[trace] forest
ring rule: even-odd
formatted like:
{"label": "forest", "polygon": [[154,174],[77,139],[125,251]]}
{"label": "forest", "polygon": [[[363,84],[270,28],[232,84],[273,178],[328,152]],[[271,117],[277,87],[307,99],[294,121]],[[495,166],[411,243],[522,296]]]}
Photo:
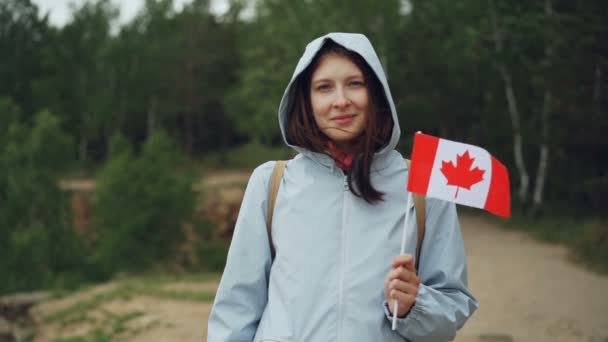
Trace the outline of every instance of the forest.
{"label": "forest", "polygon": [[[223,170],[249,170],[265,160],[287,158],[293,153],[284,147],[277,121],[278,104],[301,52],[308,41],[330,31],[361,32],[370,38],[386,70],[403,132],[398,150],[409,156],[414,132],[418,131],[484,147],[505,164],[510,172],[513,207],[517,219],[532,224],[567,221],[568,227],[558,229],[568,238],[580,236],[573,244],[586,256],[608,262],[608,206],[608,142],[602,139],[608,130],[608,2],[601,0],[375,0],[336,1],[232,0],[225,14],[211,13],[209,0],[194,0],[177,11],[172,0],[146,0],[140,12],[126,24],[118,25],[119,8],[110,0],[93,0],[72,8],[72,17],[63,27],[55,27],[31,0],[0,0],[0,279],[0,293],[100,280],[122,271],[144,271],[174,258],[181,235],[175,233],[187,221],[206,242],[200,253],[226,253],[214,240],[212,224],[194,214],[197,198],[191,185],[206,174]],[[71,178],[95,179],[96,189],[92,201],[93,235],[82,238],[72,227],[68,193],[58,186],[60,180]]]}

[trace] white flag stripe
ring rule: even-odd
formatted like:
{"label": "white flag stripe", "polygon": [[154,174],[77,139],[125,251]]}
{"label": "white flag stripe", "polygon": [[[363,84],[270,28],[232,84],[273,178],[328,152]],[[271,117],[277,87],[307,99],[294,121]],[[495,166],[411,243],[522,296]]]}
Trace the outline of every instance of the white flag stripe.
{"label": "white flag stripe", "polygon": [[[485,150],[479,147],[452,141],[448,141],[441,139],[438,146],[430,179],[427,194],[430,197],[434,197],[450,201],[454,201],[458,190],[457,201],[462,204],[479,208],[484,208],[490,186],[492,171],[492,164],[491,155]],[[457,157],[463,155],[467,150],[470,156],[474,160],[470,169],[478,168],[484,171],[483,176],[483,180],[471,186],[471,190],[453,185],[448,185],[448,179],[441,170],[443,162],[451,162],[455,167],[459,166]]]}

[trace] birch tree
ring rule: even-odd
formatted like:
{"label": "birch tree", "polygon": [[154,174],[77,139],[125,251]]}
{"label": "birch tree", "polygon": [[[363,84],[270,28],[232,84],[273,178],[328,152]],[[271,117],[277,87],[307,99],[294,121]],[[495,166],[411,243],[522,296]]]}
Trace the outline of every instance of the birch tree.
{"label": "birch tree", "polygon": [[552,0],[545,0],[545,4],[544,8],[545,14],[545,47],[544,76],[545,80],[541,124],[541,140],[539,148],[539,156],[533,198],[532,214],[535,216],[540,210],[543,204],[543,197],[550,151],[549,144],[549,138],[551,126],[552,94],[550,80],[550,75],[552,70],[553,60],[553,45],[552,41],[553,27],[553,7]]}
{"label": "birch tree", "polygon": [[504,83],[504,91],[508,106],[508,110],[511,120],[513,136],[513,148],[514,158],[519,178],[519,189],[517,193],[520,201],[526,203],[529,190],[529,176],[523,154],[523,136],[522,132],[520,111],[514,89],[511,72],[502,58],[504,53],[504,27],[502,26],[494,0],[490,0],[490,18],[492,25],[492,30],[495,50],[496,54],[495,63]]}

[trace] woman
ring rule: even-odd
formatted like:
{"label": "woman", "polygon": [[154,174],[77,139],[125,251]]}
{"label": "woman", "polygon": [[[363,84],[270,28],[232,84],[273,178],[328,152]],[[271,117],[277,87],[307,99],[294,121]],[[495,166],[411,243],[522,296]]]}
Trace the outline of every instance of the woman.
{"label": "woman", "polygon": [[[478,303],[467,288],[466,263],[462,238],[454,204],[427,198],[426,211],[426,231],[417,275],[414,265],[417,232],[414,220],[407,224],[406,255],[398,256],[406,209],[406,203],[407,163],[394,149],[401,133],[387,81],[376,53],[367,38],[361,34],[331,33],[311,41],[298,63],[279,107],[279,122],[285,142],[300,153],[287,163],[273,213],[271,248],[266,229],[266,216],[269,181],[275,162],[268,162],[255,169],[248,184],[237,222],[226,265],[208,323],[208,342],[231,341],[449,341],[477,307]],[[396,331],[391,329],[394,299],[399,301]]]}

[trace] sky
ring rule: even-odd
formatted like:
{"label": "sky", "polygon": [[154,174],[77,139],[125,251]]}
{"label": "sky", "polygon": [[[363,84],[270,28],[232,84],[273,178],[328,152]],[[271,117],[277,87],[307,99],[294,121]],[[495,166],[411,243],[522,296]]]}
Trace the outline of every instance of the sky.
{"label": "sky", "polygon": [[[41,14],[50,13],[49,17],[51,24],[61,27],[70,19],[71,13],[69,5],[71,3],[78,5],[86,2],[88,0],[32,0],[33,3],[37,4],[40,10]],[[111,2],[119,6],[120,12],[119,23],[123,24],[131,20],[137,13],[144,2],[144,0],[111,0]],[[211,0],[211,11],[218,14],[222,14],[228,9],[228,4],[226,0]],[[181,9],[185,3],[191,2],[191,0],[174,0],[175,6],[177,10]]]}

